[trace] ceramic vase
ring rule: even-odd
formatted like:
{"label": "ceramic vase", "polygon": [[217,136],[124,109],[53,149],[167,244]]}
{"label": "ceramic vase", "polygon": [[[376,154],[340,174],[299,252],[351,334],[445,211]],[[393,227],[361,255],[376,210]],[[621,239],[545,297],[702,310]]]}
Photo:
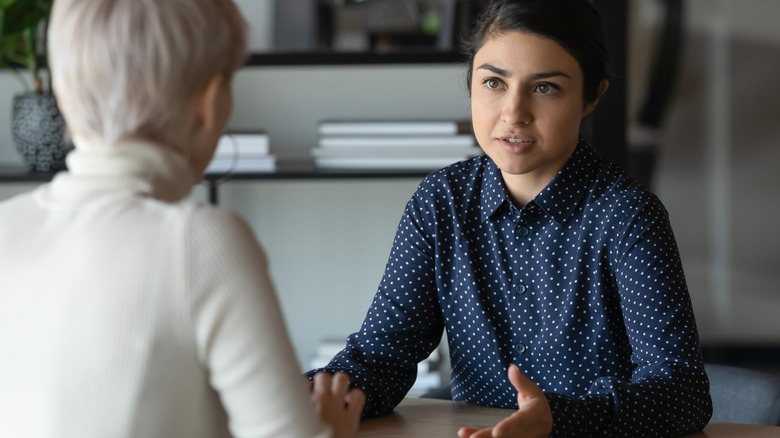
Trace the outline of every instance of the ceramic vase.
{"label": "ceramic vase", "polygon": [[26,93],[14,96],[13,101],[11,127],[13,140],[23,160],[33,171],[50,172],[61,170],[65,168],[65,157],[71,146],[66,144],[66,125],[57,105],[55,97],[50,94],[42,94]]}

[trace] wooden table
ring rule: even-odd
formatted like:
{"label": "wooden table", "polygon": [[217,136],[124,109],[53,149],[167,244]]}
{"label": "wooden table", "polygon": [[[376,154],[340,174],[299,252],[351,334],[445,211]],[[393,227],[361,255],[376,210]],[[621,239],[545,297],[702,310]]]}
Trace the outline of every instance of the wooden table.
{"label": "wooden table", "polygon": [[[458,429],[463,426],[479,428],[491,426],[510,414],[513,410],[482,407],[461,402],[407,398],[396,408],[394,413],[388,416],[367,420],[362,423],[357,438],[407,438],[411,437],[434,438],[456,438]],[[776,427],[723,423],[710,423],[703,432],[687,436],[687,438],[780,438],[780,427]]]}

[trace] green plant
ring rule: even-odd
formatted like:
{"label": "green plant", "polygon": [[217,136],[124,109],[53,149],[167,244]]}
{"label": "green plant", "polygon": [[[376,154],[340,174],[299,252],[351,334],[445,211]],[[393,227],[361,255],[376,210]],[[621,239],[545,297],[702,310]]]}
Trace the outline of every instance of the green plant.
{"label": "green plant", "polygon": [[[46,69],[46,37],[45,30],[50,11],[54,0],[0,0],[0,67],[13,69],[26,90],[41,94],[45,91],[42,72]],[[20,69],[26,69],[32,74],[33,80],[32,88],[22,74]]]}

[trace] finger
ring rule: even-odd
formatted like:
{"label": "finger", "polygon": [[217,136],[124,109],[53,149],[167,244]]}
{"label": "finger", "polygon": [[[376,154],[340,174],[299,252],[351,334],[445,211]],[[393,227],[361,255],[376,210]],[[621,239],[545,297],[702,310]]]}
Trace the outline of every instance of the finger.
{"label": "finger", "polygon": [[347,411],[353,414],[359,415],[362,411],[365,404],[366,399],[365,394],[360,388],[355,388],[346,393],[345,400],[347,404]]}
{"label": "finger", "polygon": [[304,387],[310,392],[312,391],[313,387],[314,384],[312,380],[306,376],[303,376],[304,383]]}
{"label": "finger", "polygon": [[493,438],[493,428],[484,428],[486,429],[475,430],[467,437],[471,438]]}
{"label": "finger", "polygon": [[320,396],[329,393],[331,386],[332,376],[325,372],[320,372],[314,375],[314,384],[313,393]]}
{"label": "finger", "polygon": [[493,429],[493,437],[513,436],[511,432],[518,430],[522,430],[522,417],[517,413],[515,413],[510,416],[504,419],[495,425]]}
{"label": "finger", "polygon": [[345,395],[349,388],[349,379],[348,375],[342,372],[339,372],[334,375],[332,380],[330,389],[334,396],[339,400],[343,400]]}
{"label": "finger", "polygon": [[467,427],[461,427],[458,431],[459,438],[492,438],[492,428],[479,429]]}
{"label": "finger", "polygon": [[535,398],[543,394],[540,388],[532,381],[522,373],[516,365],[510,364],[508,371],[508,377],[511,383],[518,392],[518,399],[528,399]]}
{"label": "finger", "polygon": [[463,427],[458,430],[458,437],[461,438],[471,438],[472,434],[478,431],[478,429],[471,428],[465,427]]}

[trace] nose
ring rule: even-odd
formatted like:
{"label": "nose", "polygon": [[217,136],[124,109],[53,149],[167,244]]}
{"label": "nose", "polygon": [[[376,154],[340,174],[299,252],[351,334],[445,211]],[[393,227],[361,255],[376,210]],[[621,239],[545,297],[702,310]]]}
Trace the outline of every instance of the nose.
{"label": "nose", "polygon": [[507,93],[504,97],[502,104],[503,106],[501,116],[502,121],[510,125],[527,125],[532,121],[533,117],[530,98],[522,93]]}

